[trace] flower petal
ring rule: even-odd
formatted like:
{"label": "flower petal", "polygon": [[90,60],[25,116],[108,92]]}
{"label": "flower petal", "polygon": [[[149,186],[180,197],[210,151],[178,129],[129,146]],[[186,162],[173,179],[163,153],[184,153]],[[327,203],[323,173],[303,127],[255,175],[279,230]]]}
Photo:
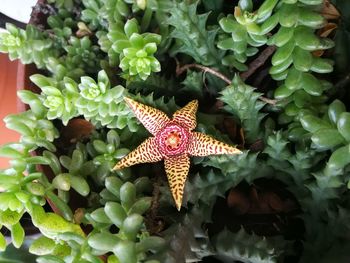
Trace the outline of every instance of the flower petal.
{"label": "flower petal", "polygon": [[187,105],[180,109],[176,111],[173,115],[173,121],[189,129],[189,130],[193,130],[196,126],[197,125],[196,120],[196,114],[198,107],[198,100],[194,100],[190,102]]}
{"label": "flower petal", "polygon": [[190,160],[188,155],[183,154],[177,156],[169,157],[165,158],[164,161],[165,169],[167,176],[171,192],[175,202],[176,207],[180,211],[182,203],[184,188],[190,165]]}
{"label": "flower petal", "polygon": [[157,132],[166,125],[169,121],[169,119],[167,115],[163,112],[159,110],[149,106],[143,104],[133,100],[129,98],[124,98],[127,103],[131,108],[135,114],[137,118],[151,134],[156,135]]}
{"label": "flower petal", "polygon": [[243,153],[238,149],[225,143],[219,141],[205,134],[197,132],[192,132],[192,140],[189,146],[188,150],[188,154],[192,156],[206,156],[210,155],[229,154],[238,154]]}
{"label": "flower petal", "polygon": [[157,147],[155,138],[153,137],[149,137],[151,138],[148,138],[138,146],[135,150],[131,152],[117,163],[113,169],[116,170],[124,168],[140,163],[148,163],[161,161],[163,158]]}

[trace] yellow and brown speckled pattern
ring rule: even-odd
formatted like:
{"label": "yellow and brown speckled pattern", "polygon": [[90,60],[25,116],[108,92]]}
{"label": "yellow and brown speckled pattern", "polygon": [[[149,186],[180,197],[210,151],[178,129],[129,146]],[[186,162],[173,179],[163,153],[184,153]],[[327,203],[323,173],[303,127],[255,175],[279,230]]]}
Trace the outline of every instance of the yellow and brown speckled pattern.
{"label": "yellow and brown speckled pattern", "polygon": [[135,150],[131,152],[125,157],[117,163],[113,169],[120,169],[131,166],[138,163],[143,163],[156,162],[160,161],[164,158],[163,157],[157,147],[156,142],[154,137],[150,137],[140,144]]}
{"label": "yellow and brown speckled pattern", "polygon": [[174,121],[179,124],[186,128],[187,128],[191,131],[195,128],[197,124],[196,121],[196,114],[198,107],[198,100],[194,100],[192,101],[182,108],[176,111],[173,115],[173,121]]}
{"label": "yellow and brown speckled pattern", "polygon": [[165,169],[167,176],[171,192],[177,209],[180,210],[181,208],[184,189],[190,165],[190,160],[188,155],[182,154],[183,155],[174,156],[165,158],[164,161]]}
{"label": "yellow and brown speckled pattern", "polygon": [[191,142],[188,148],[188,154],[192,156],[206,156],[210,155],[229,154],[238,154],[242,153],[241,151],[236,148],[225,143],[219,141],[205,134],[197,132],[192,132]]}
{"label": "yellow and brown speckled pattern", "polygon": [[150,133],[154,135],[169,122],[169,119],[167,115],[163,112],[159,110],[141,103],[135,101],[129,98],[125,98],[125,100],[129,106],[130,106],[137,118]]}
{"label": "yellow and brown speckled pattern", "polygon": [[[196,126],[196,113],[198,106],[198,100],[192,101],[181,109],[175,112],[172,121],[161,111],[137,102],[128,98],[124,98],[142,124],[155,136],[147,139],[139,146],[120,161],[113,169],[120,169],[131,166],[138,163],[155,162],[164,159],[165,168],[173,198],[174,198],[177,209],[180,210],[182,203],[183,193],[190,166],[189,156],[202,156],[222,154],[238,154],[242,152],[238,149],[202,133],[192,131]],[[179,147],[171,150],[163,148],[167,145],[168,136],[174,136],[175,133],[179,138]]]}

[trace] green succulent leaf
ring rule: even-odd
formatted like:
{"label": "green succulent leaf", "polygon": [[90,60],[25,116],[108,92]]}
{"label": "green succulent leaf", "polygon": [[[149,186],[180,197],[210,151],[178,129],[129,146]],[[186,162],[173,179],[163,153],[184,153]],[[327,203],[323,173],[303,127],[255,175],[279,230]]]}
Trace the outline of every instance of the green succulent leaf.
{"label": "green succulent leaf", "polygon": [[90,246],[96,249],[104,251],[113,251],[113,250],[117,245],[120,241],[120,239],[115,235],[108,233],[97,233],[99,234],[94,234],[89,237],[88,242]]}
{"label": "green succulent leaf", "polygon": [[247,134],[247,139],[252,140],[256,139],[259,135],[259,124],[265,115],[260,113],[260,109],[264,106],[264,103],[258,100],[260,94],[255,92],[253,88],[243,83],[237,74],[233,80],[231,85],[225,88],[221,93],[222,95],[220,99],[228,105],[224,108],[230,113],[239,118]]}
{"label": "green succulent leaf", "polygon": [[56,245],[54,241],[48,237],[42,236],[33,241],[33,242],[29,248],[29,252],[33,254],[41,256],[41,255],[45,255],[50,254],[54,251]]}
{"label": "green succulent leaf", "polygon": [[175,5],[168,20],[168,23],[175,28],[174,29],[171,34],[172,38],[179,40],[179,44],[174,46],[171,51],[172,56],[178,53],[184,53],[191,56],[196,62],[209,66],[218,64],[223,53],[217,51],[215,47],[215,38],[217,34],[217,28],[210,30],[205,29],[209,13],[198,15],[197,12],[198,1],[189,5],[183,2]]}
{"label": "green succulent leaf", "polygon": [[[227,258],[231,260],[247,261],[260,262],[277,262],[278,257],[281,252],[270,243],[267,242],[265,238],[263,238],[253,235],[249,235],[242,229],[239,230],[238,233],[233,233],[225,229],[216,236],[214,243],[216,247],[217,251],[217,257],[220,258],[220,257]],[[236,246],[231,246],[233,242]]]}
{"label": "green succulent leaf", "polygon": [[24,230],[20,223],[19,222],[11,226],[11,232],[12,244],[17,248],[19,248],[22,244],[24,240],[25,234]]}

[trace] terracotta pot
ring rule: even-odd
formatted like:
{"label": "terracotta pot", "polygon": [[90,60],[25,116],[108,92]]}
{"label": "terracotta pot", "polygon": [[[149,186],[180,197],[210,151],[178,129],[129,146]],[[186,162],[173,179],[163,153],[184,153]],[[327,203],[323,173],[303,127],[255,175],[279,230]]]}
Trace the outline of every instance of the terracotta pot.
{"label": "terracotta pot", "polygon": [[[19,61],[17,68],[17,90],[30,90],[34,92],[39,92],[40,90],[30,81],[29,77],[33,74],[37,73],[39,71],[38,70],[34,64],[24,65],[20,62]],[[33,9],[29,23],[35,25],[39,23],[41,24],[45,24],[47,19],[46,16],[39,12],[40,9],[35,7],[45,3],[45,0],[38,0],[37,4],[36,5]],[[17,107],[18,111],[23,111],[28,109],[28,105],[23,104],[20,100],[18,100]]]}
{"label": "terracotta pot", "polygon": [[[8,58],[7,54],[0,54],[0,69],[1,67],[0,76],[0,135],[0,145],[12,142],[16,142],[19,138],[19,134],[12,130],[7,129],[3,120],[8,114],[12,114],[17,112],[16,103],[17,105],[16,84],[16,75],[17,61],[13,61],[11,62]],[[10,159],[6,158],[0,157],[0,169],[4,169],[9,166],[8,161]]]}
{"label": "terracotta pot", "polygon": [[[19,140],[19,134],[14,131],[7,129],[2,121],[8,114],[12,114],[25,109],[25,105],[21,101],[17,100],[16,90],[25,88],[26,84],[23,77],[26,70],[31,70],[32,67],[25,68],[19,61],[12,61],[12,62],[8,59],[7,54],[1,54],[0,61],[1,74],[0,79],[0,121],[1,119],[0,132],[1,135],[0,140],[0,146],[6,143],[15,142]],[[8,159],[4,158],[0,158],[0,168],[8,168]],[[16,23],[16,21],[7,17],[6,16],[6,21],[17,25],[21,27],[24,26],[20,23]],[[27,77],[30,73],[28,72]]]}

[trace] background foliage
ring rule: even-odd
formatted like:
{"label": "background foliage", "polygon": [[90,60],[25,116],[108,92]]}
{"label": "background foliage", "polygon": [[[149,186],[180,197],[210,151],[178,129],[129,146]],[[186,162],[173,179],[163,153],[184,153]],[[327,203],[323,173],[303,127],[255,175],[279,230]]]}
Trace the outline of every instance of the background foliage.
{"label": "background foliage", "polygon": [[[6,32],[0,34],[0,51],[26,64],[34,63],[41,72],[30,77],[39,90],[38,94],[28,90],[18,91],[18,97],[30,107],[27,111],[5,117],[6,126],[22,134],[20,142],[2,145],[0,155],[12,158],[9,168],[0,172],[0,250],[5,251],[7,244],[5,236],[10,234],[13,247],[20,248],[28,231],[25,221],[29,219],[41,235],[29,247],[29,252],[37,256],[37,262],[94,262],[125,263],[148,262],[347,262],[349,256],[349,211],[350,115],[348,109],[350,4],[343,1],[299,0],[182,1],[159,0],[50,0],[35,7],[36,19],[23,30],[8,23]],[[229,143],[236,144],[245,152],[241,155],[194,158],[185,190],[183,209],[178,213],[174,207],[163,169],[157,164],[146,164],[118,171],[111,170],[116,163],[148,135],[123,100],[126,95],[170,114],[194,97],[200,101],[197,129]],[[43,14],[48,20],[38,19]]]}

